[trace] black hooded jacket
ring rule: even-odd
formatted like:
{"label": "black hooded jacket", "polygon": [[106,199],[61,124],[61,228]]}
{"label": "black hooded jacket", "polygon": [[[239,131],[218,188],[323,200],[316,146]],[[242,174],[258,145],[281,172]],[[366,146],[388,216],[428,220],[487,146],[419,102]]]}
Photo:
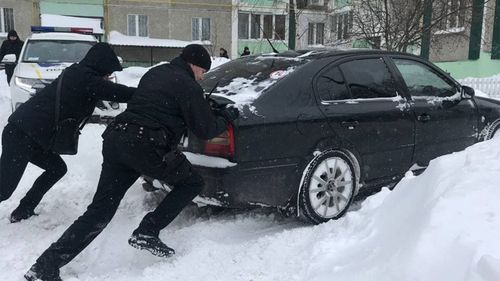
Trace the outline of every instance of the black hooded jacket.
{"label": "black hooded jacket", "polygon": [[168,64],[159,65],[149,70],[141,79],[136,92],[129,102],[125,111],[116,117],[116,122],[131,123],[157,129],[164,129],[170,136],[170,145],[176,145],[187,127],[198,137],[202,139],[210,139],[220,134],[226,130],[227,122],[224,118],[214,115],[207,101],[205,100],[201,86],[196,82],[194,74],[188,64],[182,58],[177,57]]}
{"label": "black hooded jacket", "polygon": [[[16,56],[16,62],[19,58],[19,56],[24,42],[20,40],[18,36],[16,31],[12,30],[10,31],[9,31],[7,39],[3,41],[3,42],[0,48],[0,62],[2,61],[5,55],[10,54],[15,54]],[[10,36],[15,36],[18,38],[14,41],[9,40]]]}
{"label": "black hooded jacket", "polygon": [[[97,43],[88,52],[81,62],[72,65],[64,70],[61,89],[60,112],[60,119],[73,118],[81,122],[93,112],[98,101],[103,100],[125,102],[129,100],[137,88],[120,85],[104,79],[103,76],[122,69],[116,55],[109,45],[105,43]],[[8,121],[30,136],[45,149],[50,149],[51,142],[55,129],[55,98],[58,80],[61,79],[61,74],[59,77],[12,113]]]}

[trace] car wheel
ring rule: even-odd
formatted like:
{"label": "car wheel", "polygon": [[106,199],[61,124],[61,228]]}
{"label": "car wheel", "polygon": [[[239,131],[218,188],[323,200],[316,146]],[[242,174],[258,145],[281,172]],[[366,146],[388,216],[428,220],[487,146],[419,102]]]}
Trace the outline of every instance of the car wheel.
{"label": "car wheel", "polygon": [[488,129],[484,139],[487,140],[500,137],[500,119],[497,119],[490,125]]}
{"label": "car wheel", "polygon": [[303,178],[301,182],[298,204],[299,214],[307,221],[317,224],[341,217],[348,209],[353,200],[357,187],[358,179],[352,159],[345,153],[338,150],[327,150],[315,156],[305,169]]}
{"label": "car wheel", "polygon": [[499,138],[500,136],[500,125],[498,126],[497,126],[493,129],[491,135],[490,133],[489,139]]}

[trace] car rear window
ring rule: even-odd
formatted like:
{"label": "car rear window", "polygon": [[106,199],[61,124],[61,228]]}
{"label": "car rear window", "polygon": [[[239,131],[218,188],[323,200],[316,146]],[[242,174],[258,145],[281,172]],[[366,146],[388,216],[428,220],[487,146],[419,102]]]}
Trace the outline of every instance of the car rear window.
{"label": "car rear window", "polygon": [[206,74],[204,79],[201,84],[205,91],[210,92],[217,84],[217,88],[214,91],[215,94],[222,95],[234,101],[238,104],[250,103],[254,100],[266,89],[280,79],[296,69],[298,67],[307,63],[310,59],[295,57],[262,56],[256,57],[247,57],[234,60],[224,64]]}

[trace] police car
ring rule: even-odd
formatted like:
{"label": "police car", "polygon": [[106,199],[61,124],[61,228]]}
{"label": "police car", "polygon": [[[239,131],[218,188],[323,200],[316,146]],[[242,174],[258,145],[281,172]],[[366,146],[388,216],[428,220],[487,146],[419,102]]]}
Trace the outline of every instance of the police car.
{"label": "police car", "polygon": [[[32,26],[32,30],[33,34],[25,42],[21,51],[11,82],[11,102],[13,111],[19,106],[58,77],[64,69],[72,64],[81,60],[92,46],[99,41],[92,34],[92,28],[73,28]],[[106,109],[110,107],[115,110],[119,108],[118,104],[111,104],[107,103],[100,106],[101,111],[97,110],[98,114],[102,114],[102,109]]]}

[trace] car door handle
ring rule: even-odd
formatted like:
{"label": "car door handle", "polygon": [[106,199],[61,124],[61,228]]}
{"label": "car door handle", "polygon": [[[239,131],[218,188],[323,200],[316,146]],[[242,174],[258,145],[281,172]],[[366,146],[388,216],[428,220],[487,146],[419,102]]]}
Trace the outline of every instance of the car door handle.
{"label": "car door handle", "polygon": [[419,115],[417,118],[417,120],[423,122],[427,122],[431,120],[431,116],[427,114],[424,113],[424,114]]}
{"label": "car door handle", "polygon": [[343,121],[341,122],[341,126],[342,126],[349,129],[350,130],[354,129],[355,127],[359,125],[359,122],[357,121]]}

